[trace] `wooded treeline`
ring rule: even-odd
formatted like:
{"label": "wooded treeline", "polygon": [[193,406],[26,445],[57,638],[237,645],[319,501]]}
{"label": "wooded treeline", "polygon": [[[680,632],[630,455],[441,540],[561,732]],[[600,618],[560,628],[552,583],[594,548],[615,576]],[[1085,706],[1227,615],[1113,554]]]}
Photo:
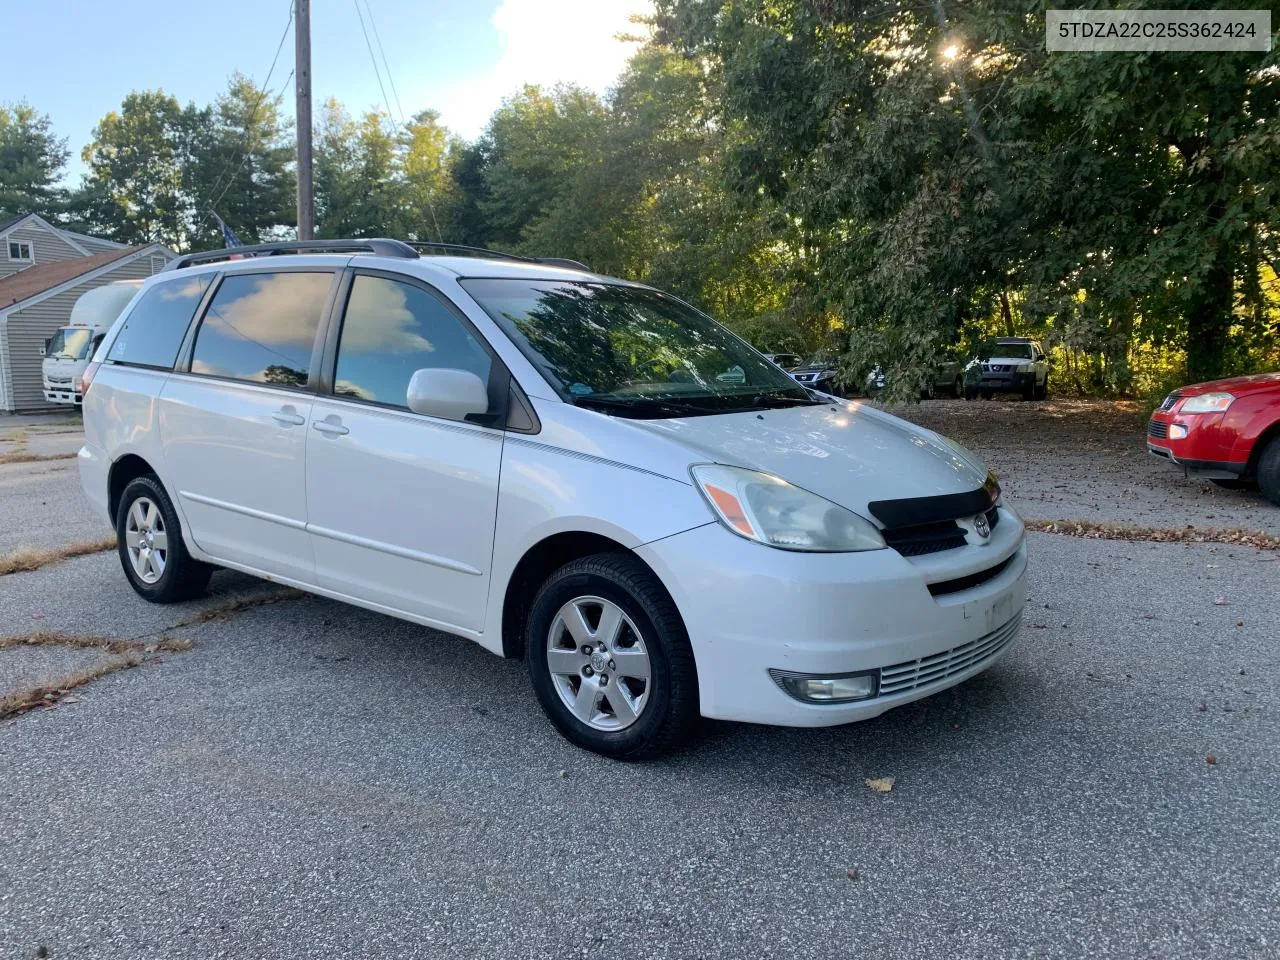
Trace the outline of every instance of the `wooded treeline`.
{"label": "wooded treeline", "polygon": [[[1112,393],[1152,392],[1170,380],[1280,367],[1280,77],[1275,53],[1045,54],[1042,5],[1008,0],[659,0],[644,42],[606,97],[579,88],[523,88],[502,104],[474,143],[452,136],[429,109],[398,125],[378,110],[354,116],[334,100],[322,105],[316,132],[317,233],[321,236],[397,236],[577,258],[600,271],[647,281],[686,297],[768,350],[839,353],[852,380],[879,362],[905,394],[925,368],[945,357],[964,356],[986,334],[1037,334],[1055,347],[1057,386]],[[100,122],[82,156],[89,172],[74,191],[59,187],[68,153],[45,117],[24,103],[0,108],[0,217],[32,210],[124,242],[160,241],[181,250],[222,245],[215,212],[246,242],[290,236],[294,227],[292,125],[275,98],[238,73],[213,105],[183,105],[159,90],[135,92]]]}

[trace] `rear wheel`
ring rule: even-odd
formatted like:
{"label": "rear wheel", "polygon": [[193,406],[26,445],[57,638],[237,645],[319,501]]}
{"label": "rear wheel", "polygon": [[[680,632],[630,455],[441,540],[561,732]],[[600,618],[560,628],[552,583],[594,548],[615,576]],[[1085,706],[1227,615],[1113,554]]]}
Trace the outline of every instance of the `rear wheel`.
{"label": "rear wheel", "polygon": [[965,395],[963,378],[958,375],[953,382],[950,391],[951,398],[959,398],[963,395]]}
{"label": "rear wheel", "polygon": [[154,476],[145,475],[133,479],[123,491],[117,511],[116,521],[118,550],[124,572],[135,592],[151,602],[166,603],[190,599],[205,592],[213,568],[190,557],[185,547],[178,518],[166,491]]}
{"label": "rear wheel", "polygon": [[1257,464],[1256,477],[1259,488],[1265,497],[1273,503],[1280,506],[1280,435],[1272,437],[1261,453]]}
{"label": "rear wheel", "polygon": [[575,745],[621,760],[640,760],[664,753],[689,735],[698,717],[697,677],[691,648],[679,611],[651,572],[635,557],[607,552],[571,562],[551,576],[535,598],[525,630],[526,662],[538,701],[559,731]]}

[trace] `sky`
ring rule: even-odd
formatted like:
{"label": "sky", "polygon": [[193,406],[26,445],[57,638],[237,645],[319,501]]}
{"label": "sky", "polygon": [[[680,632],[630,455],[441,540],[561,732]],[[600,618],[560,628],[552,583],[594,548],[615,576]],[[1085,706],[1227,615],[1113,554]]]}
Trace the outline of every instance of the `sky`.
{"label": "sky", "polygon": [[[353,113],[384,105],[357,13],[372,14],[399,101],[386,89],[395,118],[434,108],[451,130],[471,140],[481,132],[494,109],[523,83],[576,82],[604,94],[635,47],[615,40],[618,33],[634,31],[628,16],[651,9],[651,0],[312,0],[312,69],[314,102],[337,96]],[[189,0],[0,0],[0,18],[6,37],[0,103],[25,100],[50,119],[71,150],[67,181],[77,184],[85,168],[78,157],[98,120],[134,89],[163,89],[182,102],[211,103],[236,69],[263,83],[289,18],[291,0],[222,0],[212,3]],[[272,90],[281,90],[295,63],[291,31],[271,77]],[[292,84],[285,91],[283,108],[293,115]]]}

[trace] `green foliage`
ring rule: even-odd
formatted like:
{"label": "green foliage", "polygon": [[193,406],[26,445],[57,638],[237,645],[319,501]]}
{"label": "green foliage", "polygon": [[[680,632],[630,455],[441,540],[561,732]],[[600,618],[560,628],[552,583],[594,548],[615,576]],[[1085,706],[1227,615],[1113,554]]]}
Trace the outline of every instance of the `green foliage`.
{"label": "green foliage", "polygon": [[66,191],[57,187],[68,157],[66,141],[54,136],[49,115],[39,114],[28,104],[21,102],[14,104],[0,104],[0,219],[31,213],[49,213],[66,202]]}

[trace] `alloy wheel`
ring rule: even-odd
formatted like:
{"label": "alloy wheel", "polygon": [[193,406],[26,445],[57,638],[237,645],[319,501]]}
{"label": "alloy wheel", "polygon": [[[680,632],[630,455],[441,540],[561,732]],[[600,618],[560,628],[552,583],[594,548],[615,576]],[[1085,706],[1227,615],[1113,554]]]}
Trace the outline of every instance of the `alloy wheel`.
{"label": "alloy wheel", "polygon": [[633,622],[616,603],[597,596],[581,596],[564,603],[553,620],[547,638],[547,660],[554,687],[562,702],[578,720],[596,730],[615,731],[627,728],[638,720],[648,702],[651,682],[651,661],[643,638]]}
{"label": "alloy wheel", "polygon": [[162,514],[157,504],[147,497],[139,497],[132,503],[127,516],[125,530],[125,542],[129,558],[135,574],[145,583],[154,584],[163,576],[168,556],[167,534]]}

